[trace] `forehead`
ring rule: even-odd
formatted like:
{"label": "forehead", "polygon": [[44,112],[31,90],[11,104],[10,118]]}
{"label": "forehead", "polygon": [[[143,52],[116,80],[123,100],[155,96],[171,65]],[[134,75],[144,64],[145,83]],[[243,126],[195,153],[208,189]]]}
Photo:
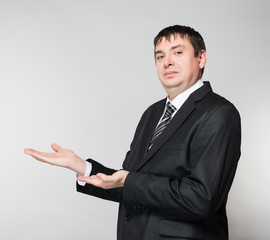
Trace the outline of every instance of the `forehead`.
{"label": "forehead", "polygon": [[193,50],[192,44],[191,46],[190,40],[186,37],[183,38],[178,34],[174,35],[172,35],[168,38],[164,37],[160,39],[156,45],[155,50],[156,51],[164,51],[172,48],[178,46],[184,48],[192,48]]}

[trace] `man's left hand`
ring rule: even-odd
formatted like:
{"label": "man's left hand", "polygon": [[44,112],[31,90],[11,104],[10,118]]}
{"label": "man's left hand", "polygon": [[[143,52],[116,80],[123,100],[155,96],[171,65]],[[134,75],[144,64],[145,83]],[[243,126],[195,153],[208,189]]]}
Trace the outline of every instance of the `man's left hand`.
{"label": "man's left hand", "polygon": [[88,177],[80,176],[76,178],[80,181],[82,181],[88,183],[97,187],[99,187],[105,189],[109,189],[123,187],[125,182],[125,180],[129,172],[124,170],[119,170],[112,175],[108,175],[101,173]]}

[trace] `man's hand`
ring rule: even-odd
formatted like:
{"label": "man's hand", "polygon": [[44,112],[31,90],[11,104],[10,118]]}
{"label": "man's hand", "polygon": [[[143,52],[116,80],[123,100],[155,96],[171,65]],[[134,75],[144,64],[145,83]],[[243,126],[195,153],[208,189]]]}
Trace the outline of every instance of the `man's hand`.
{"label": "man's hand", "polygon": [[84,174],[86,170],[86,164],[84,160],[79,157],[72,151],[67,149],[63,149],[59,146],[56,144],[52,144],[51,146],[55,153],[46,153],[37,151],[33,149],[25,148],[24,151],[27,154],[40,161],[54,165],[67,168],[72,170],[76,172],[80,175],[84,175]]}
{"label": "man's hand", "polygon": [[93,175],[89,177],[79,176],[77,179],[80,181],[82,181],[90,184],[104,189],[110,189],[114,188],[123,187],[125,182],[125,180],[129,172],[124,170],[121,170],[116,172],[112,175],[106,175],[102,173],[99,173],[95,175]]}

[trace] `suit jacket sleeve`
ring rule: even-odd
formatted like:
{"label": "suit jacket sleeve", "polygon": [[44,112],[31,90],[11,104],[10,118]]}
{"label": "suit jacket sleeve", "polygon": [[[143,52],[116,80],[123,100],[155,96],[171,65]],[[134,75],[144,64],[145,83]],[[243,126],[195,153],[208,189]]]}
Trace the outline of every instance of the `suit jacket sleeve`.
{"label": "suit jacket sleeve", "polygon": [[[122,188],[109,189],[107,190],[100,188],[94,186],[90,184],[86,184],[82,186],[77,183],[76,182],[77,191],[80,192],[90,195],[98,197],[104,199],[113,201],[118,202],[120,201],[122,192]],[[111,175],[118,170],[116,170],[109,168],[106,167],[92,159],[88,159],[86,160],[92,164],[91,176],[92,175],[94,175],[98,173],[103,173],[107,175]]]}
{"label": "suit jacket sleeve", "polygon": [[153,175],[141,172],[130,172],[127,177],[123,190],[122,200],[126,206],[143,206],[155,211],[171,214],[185,214],[191,213],[203,215],[213,214],[226,202],[228,193],[232,183],[240,154],[240,140],[241,136],[240,129],[240,117],[233,105],[225,105],[211,110],[206,113],[203,121],[187,146],[188,161],[190,162],[190,168],[188,174],[171,177]]}

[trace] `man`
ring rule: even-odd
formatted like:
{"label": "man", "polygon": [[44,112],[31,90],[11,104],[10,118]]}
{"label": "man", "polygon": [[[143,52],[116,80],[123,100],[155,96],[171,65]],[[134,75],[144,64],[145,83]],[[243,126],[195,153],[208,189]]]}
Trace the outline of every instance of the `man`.
{"label": "man", "polygon": [[228,194],[233,180],[240,154],[240,117],[236,109],[229,101],[213,92],[209,83],[200,81],[206,62],[206,51],[203,39],[200,34],[190,27],[176,25],[164,29],[154,38],[155,52],[155,59],[158,76],[168,96],[164,99],[150,106],[144,113],[137,127],[133,141],[123,163],[123,170],[118,171],[110,169],[91,159],[85,161],[69,150],[64,149],[53,143],[52,148],[57,153],[41,153],[32,149],[25,149],[26,153],[41,161],[68,168],[78,173],[77,191],[120,203],[119,209],[117,240],[192,239],[219,240],[228,239],[228,232],[226,212],[226,205]]}

